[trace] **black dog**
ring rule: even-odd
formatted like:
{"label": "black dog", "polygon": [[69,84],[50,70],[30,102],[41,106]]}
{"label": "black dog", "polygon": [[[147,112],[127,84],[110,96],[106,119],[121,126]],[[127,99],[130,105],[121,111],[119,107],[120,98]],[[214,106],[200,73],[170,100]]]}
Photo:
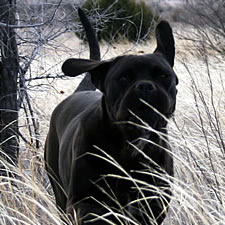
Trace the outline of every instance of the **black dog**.
{"label": "black dog", "polygon": [[153,54],[139,55],[126,55],[105,61],[99,61],[83,59],[69,59],[63,63],[62,69],[65,75],[74,77],[85,72],[90,72],[93,84],[102,92],[88,91],[74,93],[57,106],[52,115],[50,127],[45,148],[46,165],[56,198],[57,205],[72,217],[75,208],[80,224],[108,224],[108,220],[115,224],[129,224],[129,218],[139,224],[161,224],[166,215],[171,194],[170,187],[166,174],[173,176],[173,161],[169,149],[167,137],[167,118],[171,117],[175,109],[176,99],[176,85],[178,81],[173,69],[175,52],[174,41],[171,26],[165,21],[161,21],[156,28],[157,47]]}

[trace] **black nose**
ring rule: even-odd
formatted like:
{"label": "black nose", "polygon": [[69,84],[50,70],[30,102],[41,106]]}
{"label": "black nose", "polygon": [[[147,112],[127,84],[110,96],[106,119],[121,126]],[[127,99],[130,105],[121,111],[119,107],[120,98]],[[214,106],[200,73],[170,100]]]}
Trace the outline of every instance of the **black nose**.
{"label": "black nose", "polygon": [[136,85],[136,91],[140,94],[145,94],[143,95],[147,94],[150,94],[156,89],[154,84],[150,82],[145,83],[147,82],[143,83],[140,83]]}
{"label": "black nose", "polygon": [[144,99],[142,100],[148,101],[151,96],[152,96],[156,89],[155,85],[151,82],[141,82],[143,83],[138,83],[135,87],[136,94],[139,99]]}

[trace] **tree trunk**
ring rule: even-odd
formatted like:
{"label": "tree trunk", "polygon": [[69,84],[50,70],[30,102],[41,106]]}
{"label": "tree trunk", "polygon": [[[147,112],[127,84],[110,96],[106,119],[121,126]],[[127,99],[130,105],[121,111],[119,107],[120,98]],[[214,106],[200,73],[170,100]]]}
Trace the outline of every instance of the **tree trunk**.
{"label": "tree trunk", "polygon": [[[17,86],[18,74],[19,70],[18,55],[17,46],[14,29],[6,26],[1,26],[0,29],[1,60],[0,71],[0,149],[1,151],[0,156],[5,159],[10,163],[17,164],[18,156],[18,109]],[[16,0],[0,0],[0,21],[5,24],[15,24],[15,20]],[[2,171],[4,168],[0,158],[0,164],[1,170],[0,174],[6,174]]]}

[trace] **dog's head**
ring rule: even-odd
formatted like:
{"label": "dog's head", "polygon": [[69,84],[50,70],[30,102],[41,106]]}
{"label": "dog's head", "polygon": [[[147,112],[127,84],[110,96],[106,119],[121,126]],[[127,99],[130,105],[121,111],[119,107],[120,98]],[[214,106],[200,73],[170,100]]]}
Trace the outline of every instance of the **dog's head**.
{"label": "dog's head", "polygon": [[103,93],[103,97],[107,112],[111,120],[118,123],[127,125],[120,125],[127,135],[129,139],[135,138],[136,134],[140,135],[139,130],[125,122],[130,121],[141,124],[139,118],[155,129],[161,129],[166,123],[162,116],[162,115],[168,118],[172,115],[175,109],[176,99],[176,87],[178,80],[176,75],[173,70],[175,53],[174,40],[171,27],[166,21],[161,21],[156,28],[156,33],[157,47],[153,54],[139,55],[128,55],[120,56],[110,60],[104,61],[97,61],[82,59],[69,59],[65,61],[62,67],[63,72],[68,76],[76,76],[87,71],[91,74],[92,81],[98,89],[100,89]]}

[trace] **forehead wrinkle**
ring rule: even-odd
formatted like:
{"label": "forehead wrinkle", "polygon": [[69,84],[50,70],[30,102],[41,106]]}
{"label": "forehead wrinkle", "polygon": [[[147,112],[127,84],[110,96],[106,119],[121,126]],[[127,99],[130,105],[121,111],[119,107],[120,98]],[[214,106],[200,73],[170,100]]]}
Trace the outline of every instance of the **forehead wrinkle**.
{"label": "forehead wrinkle", "polygon": [[141,61],[137,63],[132,63],[126,67],[125,67],[124,71],[127,71],[133,73],[141,73],[145,72],[158,73],[163,73],[168,74],[172,73],[173,69],[172,71],[171,67],[163,63],[162,61],[158,60],[147,60],[145,61]]}
{"label": "forehead wrinkle", "polygon": [[[124,72],[128,72],[137,73],[143,71],[152,71],[157,70],[162,72],[163,73],[173,73],[173,70],[165,58],[158,54],[154,54],[140,55],[142,56],[132,55],[127,55],[120,57],[120,58],[113,66],[109,71],[108,74],[117,74],[118,76],[114,77],[113,78],[117,79],[115,78],[119,76]],[[105,79],[107,80],[112,78],[111,76],[109,76]]]}

